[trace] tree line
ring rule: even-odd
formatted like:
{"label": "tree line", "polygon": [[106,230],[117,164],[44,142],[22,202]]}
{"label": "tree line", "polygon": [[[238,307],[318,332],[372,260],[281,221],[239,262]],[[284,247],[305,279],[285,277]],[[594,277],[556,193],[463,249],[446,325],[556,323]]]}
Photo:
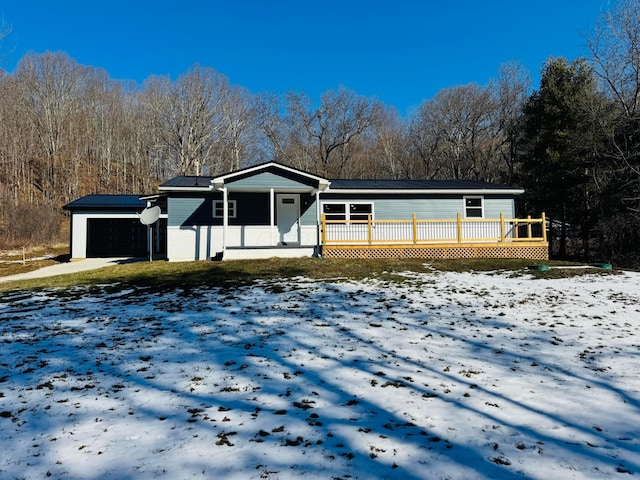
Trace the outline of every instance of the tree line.
{"label": "tree line", "polygon": [[585,40],[590,55],[574,61],[552,57],[542,66],[540,86],[533,90],[529,72],[516,62],[501,66],[495,78],[484,86],[474,84],[445,88],[403,118],[394,108],[341,87],[314,99],[303,93],[253,94],[211,68],[195,65],[176,79],[154,75],[141,84],[113,80],[103,69],[81,65],[64,53],[30,53],[21,59],[13,73],[0,71],[0,246],[51,240],[59,229],[61,205],[88,193],[151,193],[163,181],[177,175],[216,175],[271,159],[327,178],[472,179],[521,186],[527,190],[519,206],[523,214],[546,212],[550,220],[553,252],[559,256],[607,260],[626,265],[640,265],[640,52],[640,0],[627,0],[597,19],[596,28]]}

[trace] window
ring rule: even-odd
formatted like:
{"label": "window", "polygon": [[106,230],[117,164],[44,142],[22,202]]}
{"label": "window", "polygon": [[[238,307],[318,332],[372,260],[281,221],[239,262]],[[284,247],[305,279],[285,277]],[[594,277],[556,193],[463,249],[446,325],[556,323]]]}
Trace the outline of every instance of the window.
{"label": "window", "polygon": [[483,209],[483,197],[464,197],[464,204],[465,208],[464,212],[465,214],[465,218],[484,218]]}
{"label": "window", "polygon": [[345,204],[329,204],[325,203],[323,206],[323,212],[327,220],[346,220],[346,208]]}
{"label": "window", "polygon": [[370,214],[372,214],[372,204],[350,204],[350,220],[368,220]]}
{"label": "window", "polygon": [[[221,200],[213,200],[213,218],[223,218],[224,210],[224,202]],[[228,203],[228,218],[236,218],[236,200],[229,200]]]}
{"label": "window", "polygon": [[323,212],[327,220],[367,221],[370,214],[373,216],[373,203],[353,203],[347,202],[345,203],[323,203]]}

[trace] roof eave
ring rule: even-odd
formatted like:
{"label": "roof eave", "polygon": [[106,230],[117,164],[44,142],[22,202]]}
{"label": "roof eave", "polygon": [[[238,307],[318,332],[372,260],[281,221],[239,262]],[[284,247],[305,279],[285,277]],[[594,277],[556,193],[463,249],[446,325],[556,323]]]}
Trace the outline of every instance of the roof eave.
{"label": "roof eave", "polygon": [[142,200],[144,201],[149,200],[155,200],[164,196],[164,194],[150,194],[152,195],[147,195],[139,197],[141,201]]}
{"label": "roof eave", "polygon": [[62,207],[63,210],[74,211],[87,211],[124,210],[137,211],[144,208],[145,206],[144,204],[136,205],[105,205],[101,204],[89,205],[80,205],[80,206],[68,204]]}
{"label": "roof eave", "polygon": [[191,186],[187,187],[169,186],[159,186],[157,190],[164,192],[207,192],[211,191],[213,187],[212,184],[204,187],[195,187]]}
{"label": "roof eave", "polygon": [[524,193],[524,189],[343,189],[337,188],[335,189],[329,188],[323,192],[326,193],[353,194],[454,194],[473,195],[496,194],[504,194],[519,195]]}
{"label": "roof eave", "polygon": [[317,181],[322,186],[328,186],[330,182],[326,179],[285,165],[275,162],[269,162],[235,171],[221,176],[216,177],[211,180],[211,184],[215,186],[215,188],[221,188],[229,180],[237,176],[250,174],[273,167]]}

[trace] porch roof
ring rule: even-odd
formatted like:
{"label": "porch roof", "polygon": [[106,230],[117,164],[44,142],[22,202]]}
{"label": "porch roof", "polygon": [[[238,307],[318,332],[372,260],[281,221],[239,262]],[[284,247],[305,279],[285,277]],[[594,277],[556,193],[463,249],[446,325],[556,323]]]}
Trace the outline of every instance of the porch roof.
{"label": "porch roof", "polygon": [[224,187],[233,187],[234,189],[249,190],[267,190],[274,187],[278,189],[287,190],[312,191],[324,191],[329,185],[329,180],[276,162],[267,162],[261,164],[232,172],[212,179],[211,181],[215,189],[220,189]]}
{"label": "porch roof", "polygon": [[159,191],[180,191],[187,192],[220,190],[225,187],[236,190],[255,191],[263,191],[272,188],[289,191],[323,191],[328,187],[329,181],[321,177],[274,162],[269,162],[239,170],[215,177],[207,176],[180,176],[170,179],[159,186]]}

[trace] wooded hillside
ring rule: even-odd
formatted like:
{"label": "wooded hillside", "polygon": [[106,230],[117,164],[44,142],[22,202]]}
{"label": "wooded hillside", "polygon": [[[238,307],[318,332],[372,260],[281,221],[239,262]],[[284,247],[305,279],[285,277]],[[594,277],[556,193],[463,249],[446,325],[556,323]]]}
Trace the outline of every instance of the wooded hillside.
{"label": "wooded hillside", "polygon": [[283,96],[251,93],[212,68],[196,65],[176,79],[151,76],[141,85],[115,81],[102,69],[81,65],[64,53],[30,54],[21,59],[14,73],[0,72],[0,248],[56,239],[64,204],[87,193],[153,193],[160,182],[179,174],[218,174],[272,159],[328,178],[475,179],[521,186],[528,190],[520,205],[522,215],[546,212],[553,228],[554,252],[561,256],[612,261],[619,265],[638,266],[640,262],[640,0],[629,0],[601,17],[588,39],[589,57],[572,61],[552,57],[543,65],[541,85],[532,87],[528,71],[516,63],[503,65],[492,82],[484,86],[473,84],[446,88],[404,117],[387,105],[345,89],[330,90],[316,100],[296,91]]}

